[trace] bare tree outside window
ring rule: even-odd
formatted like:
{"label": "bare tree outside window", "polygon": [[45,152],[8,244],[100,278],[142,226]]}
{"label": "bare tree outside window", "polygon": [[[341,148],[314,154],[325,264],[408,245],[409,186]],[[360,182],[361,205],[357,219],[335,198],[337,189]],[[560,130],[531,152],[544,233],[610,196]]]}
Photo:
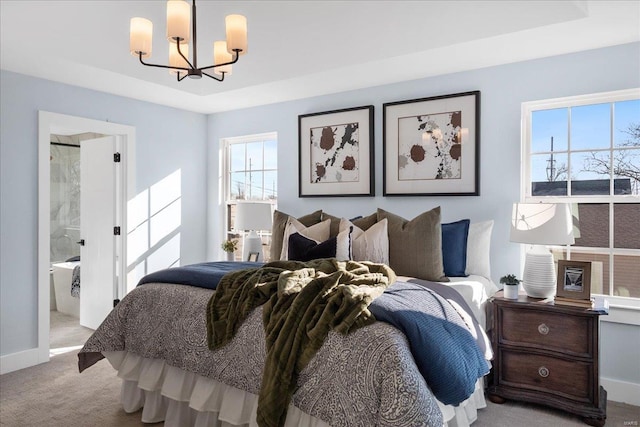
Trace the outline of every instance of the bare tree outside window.
{"label": "bare tree outside window", "polygon": [[624,132],[630,138],[620,144],[621,149],[614,149],[613,162],[611,162],[610,156],[610,152],[593,152],[589,153],[589,157],[584,160],[583,171],[595,173],[600,175],[626,178],[630,179],[631,194],[636,195],[640,195],[640,150],[634,150],[628,148],[640,148],[640,123],[632,123]]}

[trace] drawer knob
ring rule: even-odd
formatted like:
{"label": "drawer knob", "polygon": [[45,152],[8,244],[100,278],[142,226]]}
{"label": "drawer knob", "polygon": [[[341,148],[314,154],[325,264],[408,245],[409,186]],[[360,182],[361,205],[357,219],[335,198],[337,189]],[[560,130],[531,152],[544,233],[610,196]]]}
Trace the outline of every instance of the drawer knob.
{"label": "drawer knob", "polygon": [[543,335],[547,335],[549,332],[549,327],[545,324],[543,323],[539,325],[538,328],[539,333]]}
{"label": "drawer knob", "polygon": [[549,371],[546,367],[542,366],[538,369],[538,373],[541,377],[545,378],[549,376]]}

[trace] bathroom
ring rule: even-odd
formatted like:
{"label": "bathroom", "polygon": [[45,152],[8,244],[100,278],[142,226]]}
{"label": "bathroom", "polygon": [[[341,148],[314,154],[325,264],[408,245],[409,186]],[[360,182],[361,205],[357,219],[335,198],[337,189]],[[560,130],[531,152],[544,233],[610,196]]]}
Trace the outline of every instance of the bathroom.
{"label": "bathroom", "polygon": [[80,169],[80,143],[84,140],[99,138],[102,134],[86,133],[69,135],[51,134],[50,157],[50,333],[51,349],[57,348],[57,342],[71,343],[77,335],[74,344],[81,344],[89,329],[81,327],[79,323],[80,303],[80,208],[81,204]]}

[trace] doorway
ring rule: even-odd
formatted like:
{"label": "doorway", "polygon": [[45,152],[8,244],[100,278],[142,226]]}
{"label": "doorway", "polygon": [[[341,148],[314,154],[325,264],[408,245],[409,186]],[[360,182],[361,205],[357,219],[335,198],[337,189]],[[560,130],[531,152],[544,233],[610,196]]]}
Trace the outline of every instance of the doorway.
{"label": "doorway", "polygon": [[127,289],[126,280],[127,276],[126,255],[127,246],[126,237],[127,201],[135,197],[135,127],[71,116],[39,111],[39,134],[38,223],[38,363],[49,361],[50,339],[50,309],[51,305],[50,298],[50,241],[50,207],[51,193],[50,178],[51,134],[71,134],[92,133],[112,136],[114,141],[113,146],[119,154],[120,170],[115,181],[116,191],[114,211],[114,218],[123,234],[114,240],[114,267],[116,279],[113,290],[107,293],[114,296],[107,302],[112,305],[111,299],[123,297]]}

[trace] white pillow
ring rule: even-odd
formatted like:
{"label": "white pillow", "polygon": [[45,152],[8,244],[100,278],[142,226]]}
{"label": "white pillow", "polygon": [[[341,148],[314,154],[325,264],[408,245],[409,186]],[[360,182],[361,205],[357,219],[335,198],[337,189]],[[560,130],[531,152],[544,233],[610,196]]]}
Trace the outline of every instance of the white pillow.
{"label": "white pillow", "polygon": [[293,217],[289,217],[286,224],[283,236],[282,251],[281,249],[280,260],[288,260],[288,246],[289,236],[297,232],[303,236],[318,242],[322,242],[329,239],[330,231],[330,221],[329,219],[313,225],[309,227],[304,226],[303,224]]}
{"label": "white pillow", "polygon": [[490,253],[490,249],[492,228],[494,224],[493,220],[483,222],[471,223],[469,227],[467,245],[466,275],[479,275],[491,280]]}
{"label": "white pillow", "polygon": [[353,260],[358,261],[369,261],[377,263],[389,264],[388,220],[385,218],[375,224],[365,231],[356,226],[349,220],[341,218],[339,228],[340,232],[347,230],[353,225],[353,231],[351,236]]}

